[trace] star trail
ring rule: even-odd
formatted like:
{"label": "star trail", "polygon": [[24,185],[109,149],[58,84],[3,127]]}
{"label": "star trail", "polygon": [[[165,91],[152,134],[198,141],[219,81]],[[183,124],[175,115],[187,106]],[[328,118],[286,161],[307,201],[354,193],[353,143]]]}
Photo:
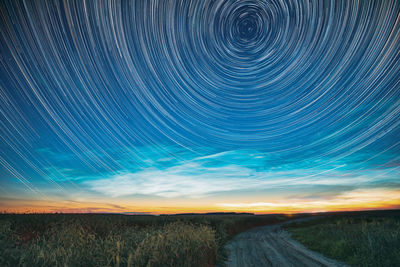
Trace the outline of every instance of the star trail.
{"label": "star trail", "polygon": [[7,1],[0,2],[0,210],[20,212],[144,212],[159,213],[205,211],[292,212],[384,208],[400,208],[400,1],[342,1],[234,0],[38,1]]}

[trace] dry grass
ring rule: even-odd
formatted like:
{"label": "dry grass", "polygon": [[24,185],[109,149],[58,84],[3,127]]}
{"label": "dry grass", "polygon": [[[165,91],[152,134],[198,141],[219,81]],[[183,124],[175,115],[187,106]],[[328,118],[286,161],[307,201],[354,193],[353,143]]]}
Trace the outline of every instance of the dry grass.
{"label": "dry grass", "polygon": [[86,214],[80,215],[46,214],[18,215],[2,214],[0,218],[0,266],[137,266],[213,266],[217,260],[223,260],[224,256],[223,246],[232,235],[252,227],[278,222],[287,219],[283,216],[224,215],[160,216],[137,216]]}

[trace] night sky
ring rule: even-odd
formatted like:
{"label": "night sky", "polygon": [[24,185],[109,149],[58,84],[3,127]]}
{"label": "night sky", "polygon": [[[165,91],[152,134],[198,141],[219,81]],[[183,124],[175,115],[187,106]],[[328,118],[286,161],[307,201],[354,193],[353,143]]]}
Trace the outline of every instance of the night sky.
{"label": "night sky", "polygon": [[291,212],[391,208],[400,208],[400,1],[324,1],[228,0],[44,1],[18,1],[4,0],[0,5],[0,210],[16,212],[138,212],[162,213],[219,211]]}

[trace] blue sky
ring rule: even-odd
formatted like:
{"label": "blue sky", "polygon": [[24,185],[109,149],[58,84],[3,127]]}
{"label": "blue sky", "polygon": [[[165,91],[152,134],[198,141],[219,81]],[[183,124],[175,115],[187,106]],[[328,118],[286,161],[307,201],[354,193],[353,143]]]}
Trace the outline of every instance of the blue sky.
{"label": "blue sky", "polygon": [[[319,209],[398,207],[399,203],[400,129],[400,92],[399,88],[400,58],[400,4],[396,1],[312,1],[307,4],[300,1],[116,1],[107,2],[77,1],[65,2],[29,1],[3,1],[0,5],[0,63],[0,208],[7,210],[78,210],[95,211],[104,206],[116,211],[174,211],[195,209],[207,211],[238,208],[268,212],[273,206],[288,211],[288,203],[298,202],[295,211]],[[327,204],[331,199],[340,204],[331,207]],[[375,198],[367,199],[368,189]]]}

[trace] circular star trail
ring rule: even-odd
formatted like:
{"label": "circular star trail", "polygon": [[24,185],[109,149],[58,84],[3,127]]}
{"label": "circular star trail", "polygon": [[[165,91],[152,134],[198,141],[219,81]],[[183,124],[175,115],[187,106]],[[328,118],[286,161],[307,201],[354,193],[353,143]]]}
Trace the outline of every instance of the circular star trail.
{"label": "circular star trail", "polygon": [[207,1],[172,0],[166,1],[111,1],[2,1],[0,5],[1,49],[0,118],[2,175],[11,173],[24,181],[25,173],[43,174],[46,159],[37,155],[37,149],[46,148],[71,153],[92,169],[117,170],[122,168],[110,150],[135,152],[138,146],[152,146],[159,153],[168,153],[175,157],[180,155],[162,149],[165,145],[172,145],[195,151],[208,146],[218,151],[253,149],[295,160],[309,160],[345,157],[367,149],[376,155],[390,153],[379,164],[397,164],[399,152],[400,114],[400,1],[250,1],[211,0]]}

